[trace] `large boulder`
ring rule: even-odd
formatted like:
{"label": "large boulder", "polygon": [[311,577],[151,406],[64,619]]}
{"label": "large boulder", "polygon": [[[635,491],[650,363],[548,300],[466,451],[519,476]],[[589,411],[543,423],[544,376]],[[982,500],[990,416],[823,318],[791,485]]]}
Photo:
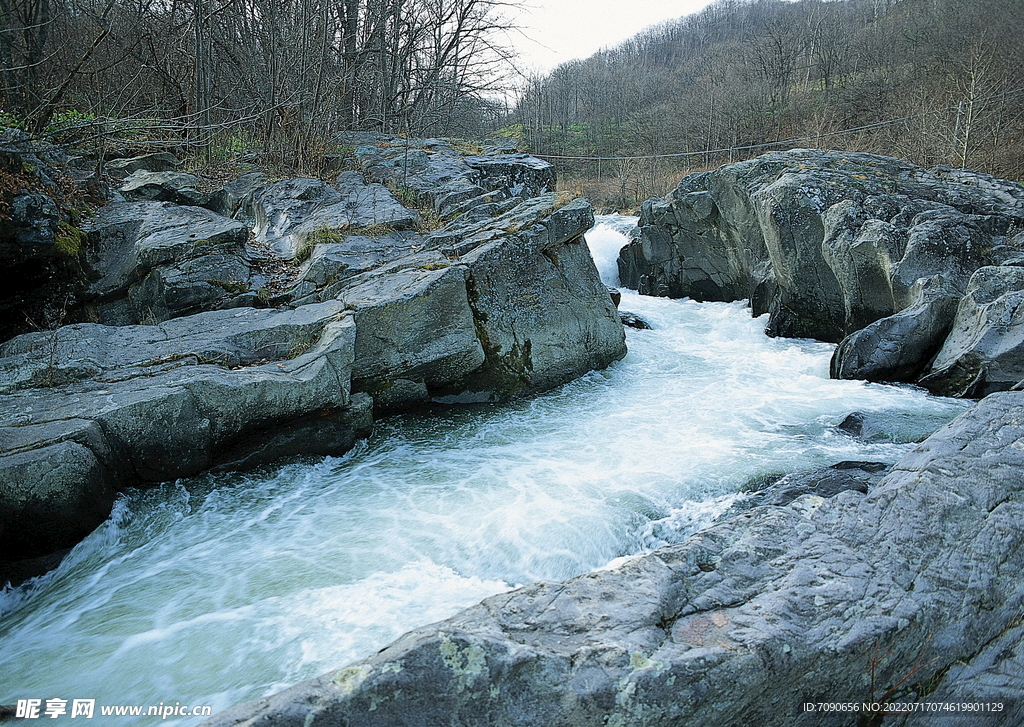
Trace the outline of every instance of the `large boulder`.
{"label": "large boulder", "polygon": [[0,438],[0,539],[7,555],[28,557],[73,544],[106,516],[113,490],[189,476],[214,466],[249,466],[296,454],[344,452],[369,428],[370,398],[349,396],[349,383],[355,347],[355,323],[338,301],[284,311],[240,309],[203,313],[151,326],[72,325],[54,331],[20,336],[0,346],[0,379],[4,384]]}
{"label": "large boulder", "polygon": [[[807,494],[784,506],[760,506],[695,534],[686,541],[564,583],[538,583],[490,598],[448,620],[414,630],[378,653],[272,696],[235,707],[205,723],[205,727],[427,726],[632,725],[675,727],[736,724],[834,726],[881,723],[883,711],[910,704],[912,725],[963,724],[963,714],[931,714],[927,704],[940,700],[999,704],[998,711],[971,712],[970,725],[1007,726],[1024,720],[1019,677],[1024,671],[1021,648],[1024,589],[1016,575],[1024,565],[1024,537],[1018,525],[1024,514],[1021,483],[1024,393],[1006,392],[991,396],[919,445],[866,495],[848,489],[831,498]],[[823,709],[823,703],[856,707]]]}
{"label": "large boulder", "polygon": [[254,237],[267,243],[280,256],[286,258],[305,258],[317,240],[317,233],[379,226],[397,230],[404,230],[416,226],[420,219],[419,213],[402,205],[387,188],[380,184],[367,184],[359,172],[341,172],[334,187],[319,180],[305,179],[285,180],[254,191],[250,204],[255,220]]}
{"label": "large boulder", "polygon": [[485,362],[485,354],[477,334],[466,288],[467,268],[460,265],[430,269],[411,267],[372,277],[346,290],[340,297],[347,307],[353,310],[357,328],[356,357],[353,368],[353,390],[370,392],[383,407],[392,407],[406,402],[427,400],[432,389],[463,379]]}
{"label": "large boulder", "polygon": [[152,201],[148,202],[117,202],[109,204],[83,226],[90,233],[92,242],[86,258],[96,277],[89,289],[99,322],[112,325],[128,325],[143,322],[157,322],[227,305],[231,299],[248,289],[250,267],[245,247],[249,232],[245,225],[202,208]]}
{"label": "large boulder", "polygon": [[469,300],[487,358],[484,368],[458,384],[472,391],[489,393],[492,398],[501,398],[527,391],[541,390],[572,380],[587,370],[603,368],[626,354],[623,328],[606,286],[602,283],[582,234],[593,225],[593,210],[586,200],[578,199],[552,212],[552,206],[557,204],[555,195],[542,195],[479,227],[450,250],[468,269]]}
{"label": "large boulder", "polygon": [[841,379],[860,379],[872,381],[913,381],[929,365],[951,329],[962,292],[940,274],[927,278],[921,278],[911,288],[908,305],[897,313],[875,321],[846,337],[835,350],[831,363],[831,377]]}
{"label": "large boulder", "polygon": [[195,176],[187,173],[172,171],[149,171],[139,169],[128,176],[118,190],[126,201],[155,201],[172,202],[176,204],[202,206],[210,200],[210,194],[199,190],[200,180]]}
{"label": "large boulder", "polygon": [[914,299],[917,280],[940,275],[962,291],[975,269],[999,263],[1019,253],[1008,244],[1010,234],[1024,223],[1024,186],[964,170],[940,168],[929,171],[899,160],[877,155],[809,150],[767,153],[759,158],[686,177],[666,198],[645,202],[640,221],[641,237],[623,249],[619,263],[622,283],[648,294],[711,300],[751,299],[754,314],[770,313],[769,333],[835,342],[875,321],[904,310]]}
{"label": "large boulder", "polygon": [[478,219],[470,214],[430,234],[393,233],[377,238],[339,235],[340,241],[316,246],[292,293],[299,302],[338,299],[354,312],[357,330],[353,390],[370,392],[381,410],[424,401],[452,403],[502,400],[550,388],[607,365],[625,354],[624,332],[613,303],[599,276],[582,236],[593,224],[592,208],[584,199],[562,205],[555,194],[547,194],[519,203],[500,216]]}
{"label": "large boulder", "polygon": [[1024,268],[1006,266],[980,268],[970,280],[965,296],[960,300],[951,330],[920,383],[938,393],[951,396],[983,396],[994,391],[1006,390],[1024,380],[1024,318],[1021,313],[1024,302]]}

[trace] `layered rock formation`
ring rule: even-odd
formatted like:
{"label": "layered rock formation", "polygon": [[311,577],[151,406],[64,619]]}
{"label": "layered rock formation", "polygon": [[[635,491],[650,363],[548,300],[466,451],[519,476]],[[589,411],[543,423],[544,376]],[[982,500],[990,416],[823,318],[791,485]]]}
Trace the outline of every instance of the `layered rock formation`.
{"label": "layered rock formation", "polygon": [[[612,570],[585,574],[565,583],[537,583],[489,599],[448,620],[415,630],[374,656],[271,697],[234,708],[206,723],[206,727],[420,726],[617,725],[849,725],[875,723],[897,704],[922,704],[902,725],[1014,725],[1024,721],[1023,588],[1017,575],[1024,564],[1022,455],[1024,393],[995,393],[923,442],[866,494],[850,488],[829,499],[808,493],[785,505],[763,505]],[[924,702],[988,703],[995,712],[924,711]],[[857,704],[857,710],[804,711],[804,703]],[[875,714],[861,711],[864,703],[879,705]]]}
{"label": "layered rock formation", "polygon": [[[545,163],[501,154],[462,165],[475,180],[492,179],[491,199],[483,209],[471,208],[440,229],[415,231],[421,212],[401,205],[391,190],[352,171],[341,172],[334,184],[305,178],[261,185],[253,174],[206,198],[251,218],[256,229],[205,208],[161,199],[157,188],[194,189],[179,173],[133,172],[121,191],[152,196],[148,201],[115,201],[88,222],[90,246],[81,256],[92,272],[88,299],[98,323],[82,323],[13,338],[0,346],[0,543],[8,559],[32,557],[74,543],[105,518],[116,490],[188,476],[212,467],[250,466],[288,455],[342,453],[369,430],[373,415],[420,404],[496,401],[549,388],[611,363],[625,354],[623,328],[581,236],[594,222],[586,200],[569,201],[524,185]],[[293,280],[271,293],[265,266],[292,271]],[[427,165],[452,166],[452,156],[424,153]]]}
{"label": "layered rock formation", "polygon": [[[621,281],[642,293],[705,300],[750,299],[754,314],[770,313],[769,334],[842,342],[832,366],[834,376],[920,383],[946,395],[978,395],[1008,387],[1024,377],[1024,359],[1017,353],[1011,374],[1006,368],[1008,339],[993,347],[992,340],[1001,336],[996,314],[985,317],[963,296],[984,286],[986,301],[1012,290],[992,288],[993,281],[1015,281],[1013,272],[980,272],[984,268],[1024,264],[1024,187],[981,174],[941,167],[928,171],[897,159],[866,154],[794,150],[770,153],[753,160],[686,177],[666,198],[645,203],[640,221],[641,238],[623,249],[619,262]],[[980,326],[989,329],[989,334],[962,332]],[[945,344],[955,321],[960,333]]]}

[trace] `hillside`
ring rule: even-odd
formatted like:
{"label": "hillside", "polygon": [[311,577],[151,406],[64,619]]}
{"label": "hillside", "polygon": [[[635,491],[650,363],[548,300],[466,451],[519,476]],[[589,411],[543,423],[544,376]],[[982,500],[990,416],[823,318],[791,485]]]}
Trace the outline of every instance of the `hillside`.
{"label": "hillside", "polygon": [[721,0],[699,13],[653,27],[616,47],[561,66],[544,77],[531,80],[516,108],[506,133],[521,136],[535,154],[604,159],[558,161],[564,181],[575,175],[577,191],[605,204],[628,207],[649,196],[663,194],[686,172],[749,158],[772,148],[801,146],[875,152],[899,157],[927,167],[940,164],[977,169],[1011,180],[1024,176],[1024,85],[1018,73],[1024,56],[1024,4],[1019,0],[799,0]]}

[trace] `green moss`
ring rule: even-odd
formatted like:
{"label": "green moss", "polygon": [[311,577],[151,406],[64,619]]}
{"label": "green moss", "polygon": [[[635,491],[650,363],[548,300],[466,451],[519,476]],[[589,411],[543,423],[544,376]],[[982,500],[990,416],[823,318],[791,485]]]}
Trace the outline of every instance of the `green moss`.
{"label": "green moss", "polygon": [[54,240],[54,246],[58,252],[69,257],[74,257],[78,256],[86,239],[86,233],[67,222],[61,222],[58,225]]}
{"label": "green moss", "polygon": [[211,284],[222,288],[229,293],[238,294],[244,293],[249,291],[248,285],[242,282],[236,281],[226,281],[213,279],[205,281]]}
{"label": "green moss", "polygon": [[324,225],[310,233],[300,246],[296,252],[294,260],[298,263],[304,262],[309,259],[316,246],[320,244],[340,243],[345,239],[340,229],[335,229]]}
{"label": "green moss", "polygon": [[369,237],[381,237],[396,232],[395,228],[386,224],[375,224],[352,229],[348,232],[353,235],[359,235]]}

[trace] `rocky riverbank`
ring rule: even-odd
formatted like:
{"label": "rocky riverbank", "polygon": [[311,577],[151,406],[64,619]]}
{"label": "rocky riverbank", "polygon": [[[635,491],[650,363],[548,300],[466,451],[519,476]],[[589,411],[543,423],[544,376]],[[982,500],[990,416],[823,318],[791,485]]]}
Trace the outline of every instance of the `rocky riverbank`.
{"label": "rocky riverbank", "polygon": [[[1023,393],[1004,391],[992,394],[922,443],[880,479],[870,463],[816,476],[787,478],[741,511],[681,543],[563,583],[538,583],[486,600],[450,619],[411,632],[374,656],[276,695],[234,708],[206,723],[210,727],[277,725],[645,725],[761,724],[766,725],[964,724],[962,711],[928,711],[927,705],[985,705],[970,715],[972,725],[1015,725],[1024,720],[1023,591],[1016,574],[1024,563],[1020,533]],[[686,178],[667,199],[645,203],[640,238],[623,249],[619,267],[623,283],[647,293],[712,300],[751,299],[755,314],[770,312],[772,333],[842,341],[832,366],[836,375],[921,382],[937,391],[965,396],[1010,388],[1024,376],[1014,335],[1024,198],[1021,186],[958,170],[927,171],[883,157],[797,150]],[[817,709],[818,703],[857,705],[857,711]]]}
{"label": "rocky riverbank", "polygon": [[646,294],[723,301],[750,299],[754,315],[770,313],[769,332],[775,335],[812,338],[839,343],[832,367],[834,377],[917,383],[941,395],[975,397],[1010,388],[1024,378],[1024,351],[1015,315],[1024,287],[1024,186],[982,174],[943,167],[927,170],[896,159],[867,154],[792,149],[687,177],[666,198],[645,202],[640,221],[640,238],[623,249],[619,262],[622,283]]}
{"label": "rocky riverbank", "polygon": [[[500,148],[469,156],[440,140],[413,142],[380,139],[355,150],[363,171],[342,171],[335,180],[293,179],[269,183],[257,174],[246,175],[213,192],[201,192],[196,178],[180,172],[136,170],[122,182],[114,200],[81,225],[85,241],[75,255],[86,281],[74,304],[94,320],[18,336],[0,345],[0,543],[9,560],[35,557],[73,544],[105,519],[117,490],[196,474],[212,467],[247,467],[291,455],[341,453],[369,431],[374,416],[412,406],[497,401],[559,385],[625,355],[623,327],[581,237],[594,221],[588,202],[558,198],[550,164]],[[400,202],[420,176],[448,194],[417,198],[418,210]],[[23,257],[53,255],[57,224],[49,226],[50,246],[10,246]],[[401,174],[412,186],[380,185],[381,169]],[[273,280],[270,271],[284,268],[283,282]]]}
{"label": "rocky riverbank", "polygon": [[[564,583],[537,583],[488,599],[450,619],[415,630],[369,658],[267,698],[234,708],[206,723],[206,727],[426,725],[728,725],[1017,725],[1024,719],[1023,588],[1017,575],[1024,564],[1024,540],[1017,525],[1024,514],[1021,479],[1024,393],[995,393],[920,444],[866,493],[848,488],[831,498],[806,493],[785,504],[763,504],[722,521],[682,542],[630,560],[617,568],[586,574]],[[923,711],[899,715],[894,704],[985,704],[995,711],[975,712]],[[880,705],[876,714],[803,709],[805,702]]]}

